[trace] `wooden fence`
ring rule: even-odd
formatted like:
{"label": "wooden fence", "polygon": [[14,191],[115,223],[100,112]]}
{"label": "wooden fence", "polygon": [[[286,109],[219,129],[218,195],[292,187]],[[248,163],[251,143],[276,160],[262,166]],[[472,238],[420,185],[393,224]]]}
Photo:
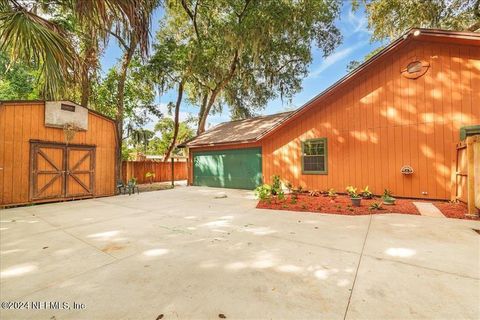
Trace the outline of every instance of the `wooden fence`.
{"label": "wooden fence", "polygon": [[456,189],[455,192],[456,199],[467,203],[469,214],[477,214],[477,208],[480,208],[480,135],[475,136],[470,136],[466,138],[466,140],[457,144],[456,178],[455,185]]}
{"label": "wooden fence", "polygon": [[[156,174],[152,181],[157,182],[171,181],[172,177],[172,162],[140,161],[124,161],[122,164],[122,175],[124,182],[129,180],[132,178],[136,178],[138,184],[149,183],[150,179],[145,176],[149,172]],[[174,172],[174,180],[187,180],[187,161],[180,162],[175,161],[173,170]]]}

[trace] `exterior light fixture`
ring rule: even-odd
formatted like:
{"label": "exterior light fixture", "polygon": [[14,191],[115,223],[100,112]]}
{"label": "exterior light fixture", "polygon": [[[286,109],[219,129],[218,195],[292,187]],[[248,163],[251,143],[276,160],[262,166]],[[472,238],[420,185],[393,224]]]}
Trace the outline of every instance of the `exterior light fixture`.
{"label": "exterior light fixture", "polygon": [[415,30],[413,34],[415,36],[421,35],[419,34],[421,33],[420,30]]}

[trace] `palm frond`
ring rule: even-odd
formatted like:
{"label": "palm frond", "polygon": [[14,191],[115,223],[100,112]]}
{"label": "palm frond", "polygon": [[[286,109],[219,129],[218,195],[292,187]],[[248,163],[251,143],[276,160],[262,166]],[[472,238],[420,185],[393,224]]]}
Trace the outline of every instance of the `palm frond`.
{"label": "palm frond", "polygon": [[45,98],[52,99],[60,95],[74,68],[76,59],[76,55],[69,41],[66,33],[56,24],[44,19],[20,6],[15,4],[11,5],[5,4],[6,0],[2,0],[0,16],[0,50],[8,52],[12,60],[21,60],[28,63],[35,62],[40,66],[40,74],[41,80],[44,86],[43,90]]}
{"label": "palm frond", "polygon": [[113,24],[119,29],[127,30],[133,34],[139,44],[141,52],[145,55],[148,54],[151,22],[151,14],[159,0],[70,0],[75,12],[78,16],[79,20],[84,23],[94,23],[104,30],[109,30]]}

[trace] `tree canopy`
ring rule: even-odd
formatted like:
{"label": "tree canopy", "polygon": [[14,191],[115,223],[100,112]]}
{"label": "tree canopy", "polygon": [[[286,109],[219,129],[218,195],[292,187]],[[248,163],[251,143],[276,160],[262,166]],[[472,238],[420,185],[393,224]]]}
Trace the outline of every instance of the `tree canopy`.
{"label": "tree canopy", "polygon": [[16,100],[39,99],[39,93],[36,78],[37,80],[37,72],[36,68],[30,66],[22,63],[15,63],[10,60],[6,54],[0,51],[0,73],[3,77],[0,77],[0,100]]}
{"label": "tree canopy", "polygon": [[[392,41],[402,35],[411,28],[434,28],[458,31],[475,31],[480,29],[480,0],[430,0],[426,1],[408,0],[363,0],[365,1],[353,0],[352,7],[354,11],[359,9],[361,4],[365,9],[368,20],[368,26],[372,33],[371,40],[375,41],[388,40]],[[346,68],[348,72],[352,71],[362,63],[381,51],[386,46],[382,45],[366,55],[362,61],[354,60],[350,61]]]}
{"label": "tree canopy", "polygon": [[[174,131],[175,125],[174,120],[170,118],[163,118],[155,125],[154,130],[158,135],[154,137],[149,141],[148,152],[152,154],[160,155],[164,155],[169,147],[173,138]],[[179,144],[184,142],[190,139],[194,136],[194,130],[190,127],[188,122],[180,122],[179,125],[178,136],[177,140]],[[175,155],[180,155],[183,150],[175,149],[171,151]]]}
{"label": "tree canopy", "polygon": [[[85,68],[85,62],[91,67],[98,57],[92,57],[92,50],[83,50],[87,47],[97,46],[99,40],[106,43],[111,34],[112,30],[130,30],[137,36],[141,53],[147,53],[149,45],[149,32],[151,12],[157,1],[151,0],[146,1],[128,0],[68,0],[50,1],[46,0],[30,1],[0,0],[0,50],[7,54],[12,61],[20,61],[38,66],[38,82],[42,85],[41,94],[43,98],[53,99],[57,97],[64,98],[68,90],[77,84],[82,71],[92,72],[90,68]],[[83,42],[84,46],[78,45]]]}
{"label": "tree canopy", "polygon": [[[480,29],[480,14],[479,10],[480,0],[427,0],[423,1],[413,0],[364,0],[368,21],[368,26],[373,31],[372,40],[395,39],[404,33],[409,29],[414,27],[433,28],[462,31],[475,31]],[[359,1],[354,2],[358,7]]]}
{"label": "tree canopy", "polygon": [[292,0],[279,1],[221,0],[183,0],[168,2],[164,21],[156,39],[167,38],[175,39],[188,54],[179,55],[176,50],[171,54],[184,58],[188,77],[184,86],[189,100],[199,106],[198,123],[198,133],[205,131],[206,119],[210,113],[219,111],[226,105],[231,108],[234,117],[247,117],[264,107],[267,101],[278,96],[288,98],[301,89],[301,81],[307,74],[307,68],[312,59],[311,50],[313,42],[327,56],[341,42],[341,35],[333,22],[340,12],[341,1],[306,1],[300,2]]}

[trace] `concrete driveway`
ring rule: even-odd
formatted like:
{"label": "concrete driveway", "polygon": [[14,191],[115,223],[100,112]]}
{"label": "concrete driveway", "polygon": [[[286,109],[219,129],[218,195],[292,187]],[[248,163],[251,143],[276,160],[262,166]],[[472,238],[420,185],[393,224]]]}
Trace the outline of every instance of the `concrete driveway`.
{"label": "concrete driveway", "polygon": [[[480,235],[471,229],[480,229],[480,223],[442,218],[403,215],[347,216],[314,214],[254,209],[256,202],[250,192],[193,187],[123,196],[9,209],[0,212],[0,272],[1,319],[218,319],[223,317],[233,319],[479,319],[480,312]],[[227,193],[227,198],[215,199],[219,191]]]}

